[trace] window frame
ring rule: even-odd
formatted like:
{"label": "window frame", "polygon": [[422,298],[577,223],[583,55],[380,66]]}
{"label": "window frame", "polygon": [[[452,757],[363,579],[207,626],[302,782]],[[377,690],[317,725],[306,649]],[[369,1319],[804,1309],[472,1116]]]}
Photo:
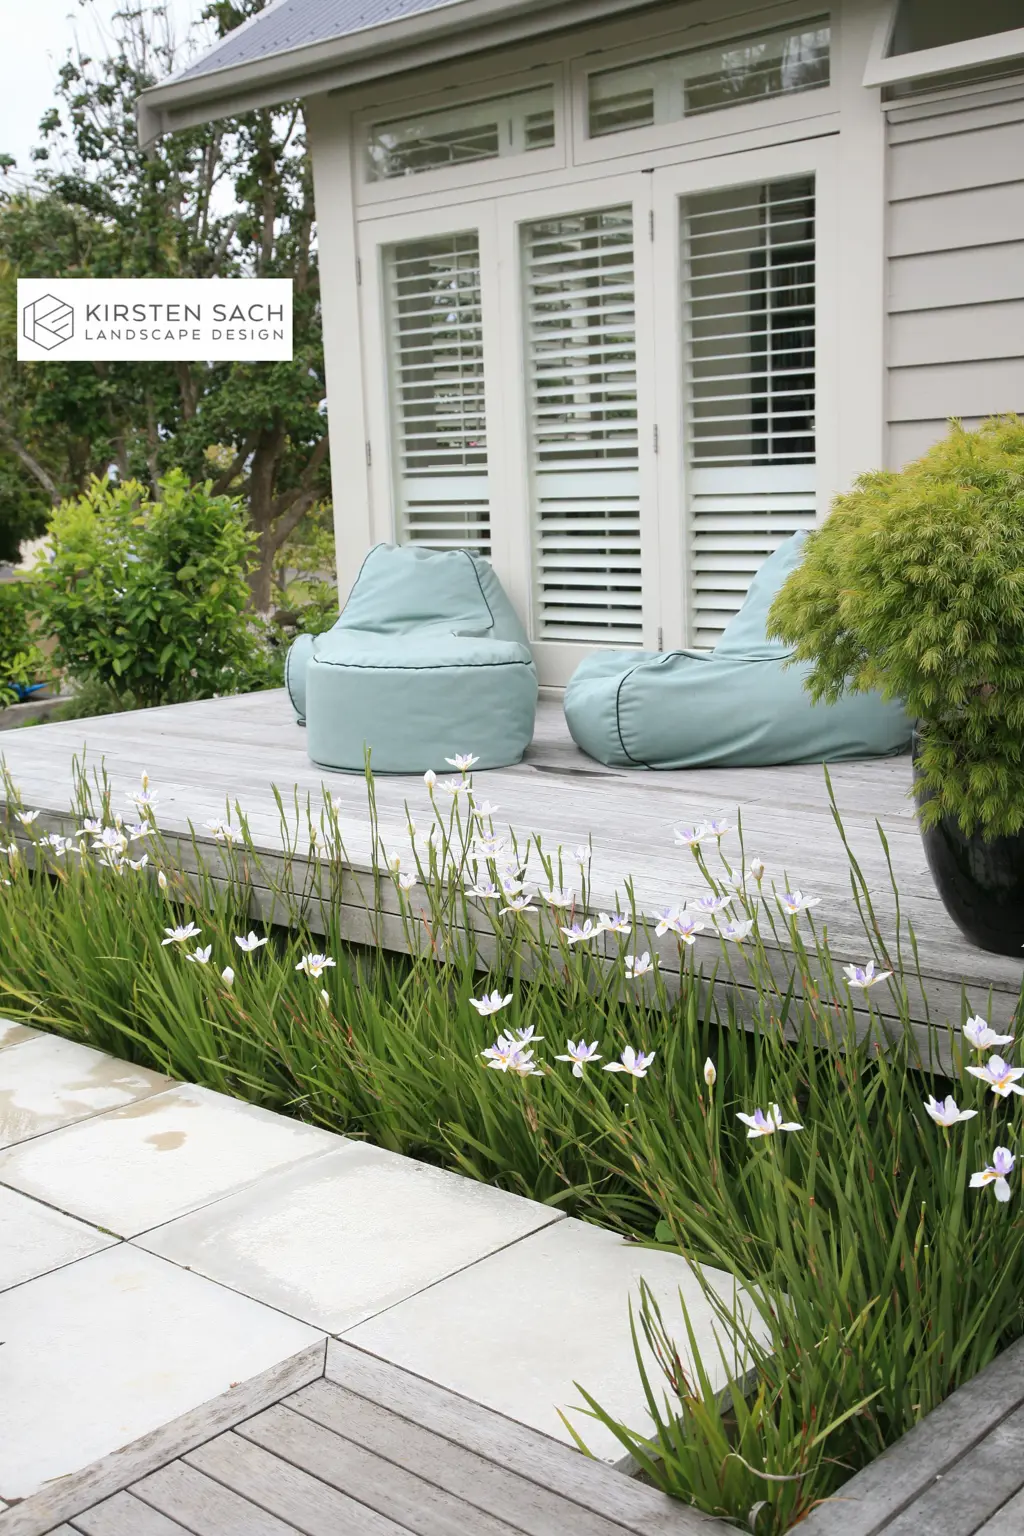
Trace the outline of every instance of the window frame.
{"label": "window frame", "polygon": [[[357,200],[362,209],[416,197],[488,185],[494,181],[499,166],[503,177],[540,175],[565,169],[569,162],[564,64],[554,64],[548,67],[483,79],[457,87],[380,103],[352,115],[352,140]],[[370,179],[366,152],[369,129],[376,123],[391,122],[501,99],[548,86],[552,89],[554,117],[554,145],[507,156],[498,155],[393,178]]]}
{"label": "window frame", "polygon": [[1024,57],[1024,27],[983,35],[977,38],[893,56],[888,53],[894,30],[900,0],[889,0],[889,5],[879,21],[870,45],[862,81],[864,88],[885,87]]}
{"label": "window frame", "polygon": [[[705,18],[706,7],[701,7],[692,25],[651,38],[601,50],[571,60],[572,163],[579,166],[603,162],[640,153],[671,149],[815,118],[838,111],[837,77],[840,65],[841,18],[838,0],[788,0],[780,4],[717,23]],[[753,100],[678,118],[668,123],[626,129],[589,137],[589,77],[617,68],[759,35],[796,23],[825,18],[830,26],[830,75],[829,84]]]}

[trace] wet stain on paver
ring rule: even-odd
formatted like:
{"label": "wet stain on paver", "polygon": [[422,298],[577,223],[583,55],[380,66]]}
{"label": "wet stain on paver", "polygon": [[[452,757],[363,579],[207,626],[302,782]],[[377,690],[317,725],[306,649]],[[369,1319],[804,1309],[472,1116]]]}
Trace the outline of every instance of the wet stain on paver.
{"label": "wet stain on paver", "polygon": [[168,1151],[175,1150],[182,1146],[188,1138],[184,1131],[166,1131],[168,1132],[157,1133],[146,1138],[146,1143],[153,1146],[159,1151]]}

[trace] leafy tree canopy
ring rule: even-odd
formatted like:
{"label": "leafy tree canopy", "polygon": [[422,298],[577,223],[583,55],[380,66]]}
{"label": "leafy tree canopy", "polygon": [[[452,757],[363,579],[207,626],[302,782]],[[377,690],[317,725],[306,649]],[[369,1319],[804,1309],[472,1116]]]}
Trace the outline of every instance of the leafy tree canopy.
{"label": "leafy tree canopy", "polygon": [[[6,508],[8,546],[34,526],[61,497],[82,493],[93,478],[142,479],[152,488],[173,467],[200,485],[218,462],[212,491],[241,495],[257,538],[257,562],[250,580],[255,607],[269,607],[275,554],[310,507],[328,492],[328,447],[311,170],[301,106],[262,111],[172,135],[143,155],[136,134],[135,104],[140,91],[180,66],[162,7],[136,5],[118,14],[111,45],[102,59],[73,52],[60,71],[55,103],[42,120],[31,184],[14,176],[9,158],[0,196],[0,507]],[[14,363],[14,283],[16,276],[287,277],[294,286],[295,354],[291,363]],[[215,0],[203,15],[209,35],[221,37],[262,8],[266,0]]]}

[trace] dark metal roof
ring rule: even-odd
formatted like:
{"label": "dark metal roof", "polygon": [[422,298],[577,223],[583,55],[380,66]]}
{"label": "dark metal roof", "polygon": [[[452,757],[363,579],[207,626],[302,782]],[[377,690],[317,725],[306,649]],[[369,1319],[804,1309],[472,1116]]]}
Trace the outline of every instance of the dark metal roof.
{"label": "dark metal roof", "polygon": [[226,36],[192,65],[174,77],[175,81],[193,79],[230,67],[249,63],[310,45],[346,37],[404,17],[441,8],[456,0],[275,0],[268,8]]}

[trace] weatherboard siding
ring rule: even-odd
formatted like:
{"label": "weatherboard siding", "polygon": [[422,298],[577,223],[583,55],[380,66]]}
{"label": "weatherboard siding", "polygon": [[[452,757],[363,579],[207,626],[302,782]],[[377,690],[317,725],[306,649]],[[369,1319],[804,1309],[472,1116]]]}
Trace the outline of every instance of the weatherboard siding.
{"label": "weatherboard siding", "polygon": [[888,126],[887,339],[889,463],[896,467],[916,456],[944,433],[946,420],[955,415],[971,426],[990,414],[1024,409],[1024,78],[995,88],[890,110]]}

